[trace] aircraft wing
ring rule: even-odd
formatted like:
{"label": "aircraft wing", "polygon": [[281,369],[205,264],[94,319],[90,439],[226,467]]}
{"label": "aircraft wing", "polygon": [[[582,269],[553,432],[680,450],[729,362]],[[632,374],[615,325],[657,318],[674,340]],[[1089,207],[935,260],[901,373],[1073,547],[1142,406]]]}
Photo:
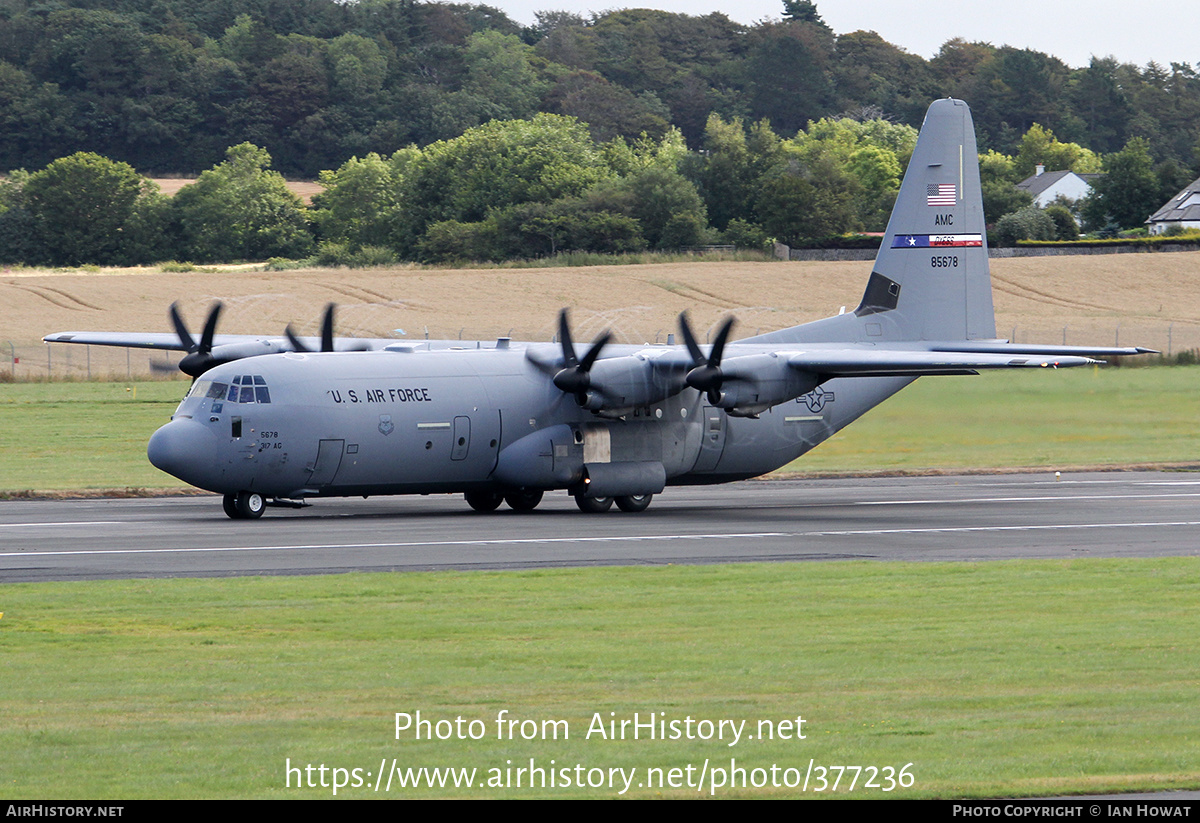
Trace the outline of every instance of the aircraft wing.
{"label": "aircraft wing", "polygon": [[965,351],[840,350],[797,352],[788,355],[788,366],[799,371],[831,377],[908,376],[962,374],[973,374],[986,369],[1020,368],[1073,367],[1103,362],[1082,355],[1039,355],[1021,351],[1009,353],[996,353]]}
{"label": "aircraft wing", "polygon": [[1157,354],[1157,350],[1141,347],[1094,347],[1027,344],[1017,344],[1000,341],[993,342],[955,342],[930,346],[932,351],[941,352],[962,352],[1008,354],[1053,355],[1094,357],[1117,356],[1128,356],[1142,354]]}
{"label": "aircraft wing", "polygon": [[[177,335],[170,333],[132,333],[68,331],[51,334],[44,337],[43,341],[49,343],[67,343],[104,346],[179,351],[187,350]],[[213,345],[224,345],[256,342],[262,340],[269,339],[262,336],[242,335],[216,335],[213,340]]]}

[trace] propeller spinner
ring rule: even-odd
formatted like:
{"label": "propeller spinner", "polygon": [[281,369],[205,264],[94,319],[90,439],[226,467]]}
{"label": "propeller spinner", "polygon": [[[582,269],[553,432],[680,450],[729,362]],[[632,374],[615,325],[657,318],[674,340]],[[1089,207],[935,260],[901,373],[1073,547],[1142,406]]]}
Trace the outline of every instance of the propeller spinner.
{"label": "propeller spinner", "polygon": [[719,328],[715,339],[707,356],[701,350],[687,320],[686,311],[679,315],[680,328],[687,348],[695,366],[687,373],[685,380],[688,385],[700,391],[706,392],[709,403],[715,406],[719,406],[723,395],[721,390],[724,377],[720,367],[724,349],[735,320],[732,316],[728,317]]}

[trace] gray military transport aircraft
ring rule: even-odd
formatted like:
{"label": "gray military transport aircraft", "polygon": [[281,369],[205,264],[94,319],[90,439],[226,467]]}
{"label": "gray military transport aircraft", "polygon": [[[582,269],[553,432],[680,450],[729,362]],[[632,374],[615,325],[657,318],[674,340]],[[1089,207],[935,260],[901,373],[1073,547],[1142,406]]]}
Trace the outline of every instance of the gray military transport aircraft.
{"label": "gray military transport aircraft", "polygon": [[177,334],[59,333],[45,341],[184,350],[181,368],[197,379],[173,416],[149,441],[148,457],[155,466],[195,486],[224,495],[224,510],[230,518],[257,518],[268,504],[299,506],[308,497],[462,493],[475,511],[492,512],[503,502],[519,512],[534,509],[548,490],[567,490],[584,512],[641,511],[668,485],[711,484],[756,477],[793,461],[922,375],[976,374],[981,369],[1074,366],[1094,363],[1097,356],[1138,354],[1148,349],[1016,345],[996,338],[976,144],[969,108],[961,101],[943,98],[929,108],[861,303],[850,313],[736,341],[729,339],[733,318],[723,322],[710,345],[699,345],[684,314],[679,317],[683,345],[613,345],[607,332],[582,351],[573,343],[564,309],[556,343],[364,340],[334,341],[332,309],[326,311],[320,342],[286,332],[283,337],[216,336],[217,304],[197,342],[173,305],[170,314]]}

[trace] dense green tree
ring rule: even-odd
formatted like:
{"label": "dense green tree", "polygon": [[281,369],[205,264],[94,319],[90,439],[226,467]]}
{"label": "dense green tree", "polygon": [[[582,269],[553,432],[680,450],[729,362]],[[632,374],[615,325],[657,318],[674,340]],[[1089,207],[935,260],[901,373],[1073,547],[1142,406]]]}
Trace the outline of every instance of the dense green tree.
{"label": "dense green tree", "polygon": [[42,247],[36,239],[34,221],[25,204],[24,188],[29,176],[28,172],[19,169],[12,172],[5,178],[0,178],[0,264],[15,264],[36,262],[43,259]]}
{"label": "dense green tree", "polygon": [[991,150],[979,155],[979,163],[985,221],[989,225],[995,224],[1002,216],[1016,211],[1032,204],[1033,198],[1027,191],[1016,188],[1016,184],[1023,178],[1018,175],[1013,157]]}
{"label": "dense green tree", "polygon": [[1055,227],[1053,240],[1072,241],[1078,240],[1080,235],[1078,225],[1069,208],[1063,204],[1055,203],[1045,208],[1044,212],[1053,222]]}
{"label": "dense green tree", "polygon": [[1095,151],[1103,153],[1114,153],[1127,141],[1132,109],[1118,75],[1121,68],[1115,59],[1093,57],[1088,67],[1074,73],[1067,88],[1066,99],[1073,114],[1080,119],[1087,135],[1087,144]]}
{"label": "dense green tree", "polygon": [[756,118],[766,117],[777,131],[783,134],[794,133],[810,120],[816,120],[832,112],[836,104],[830,69],[834,56],[834,40],[826,28],[810,23],[767,23],[754,28],[749,34],[745,67],[749,101]]}
{"label": "dense green tree", "polygon": [[95,154],[81,152],[54,161],[45,168],[30,175],[23,188],[24,206],[30,216],[35,237],[39,242],[45,259],[54,265],[109,264],[118,262],[122,256],[125,233],[140,199],[151,191],[152,184],[145,180],[128,164],[112,161]]}
{"label": "dense green tree", "polygon": [[271,257],[302,257],[310,251],[313,243],[300,199],[288,190],[282,175],[270,169],[271,157],[264,149],[245,143],[228,149],[226,161],[202,173],[196,182],[180,190],[173,199],[172,210],[179,227],[182,257],[197,261],[261,260]]}
{"label": "dense green tree", "polygon": [[71,126],[70,105],[54,84],[38,82],[31,74],[0,60],[0,136],[0,169],[43,166],[54,158],[53,147],[69,142],[76,136]]}
{"label": "dense green tree", "polygon": [[432,223],[448,220],[479,222],[492,210],[527,202],[549,202],[561,197],[577,195],[610,174],[585,126],[572,118],[541,113],[528,121],[494,121],[466,131],[461,137],[428,145],[409,165],[402,191],[403,220],[397,240],[402,249],[411,246]]}
{"label": "dense green tree", "polygon": [[1043,128],[1040,124],[1034,123],[1020,140],[1014,160],[1013,172],[1018,181],[1033,175],[1038,164],[1044,164],[1046,171],[1070,170],[1079,174],[1100,172],[1102,166],[1100,158],[1093,152],[1075,143],[1060,142],[1051,130]]}
{"label": "dense green tree", "polygon": [[560,77],[547,94],[546,105],[552,112],[574,117],[586,123],[594,139],[600,143],[618,137],[635,138],[644,133],[657,139],[668,131],[670,113],[653,92],[636,95],[624,87],[612,83],[596,72],[586,71],[572,71]]}
{"label": "dense green tree", "polygon": [[1147,142],[1140,138],[1134,138],[1119,152],[1105,156],[1103,163],[1105,174],[1092,182],[1092,195],[1084,200],[1083,213],[1086,228],[1091,231],[1102,229],[1112,222],[1123,228],[1142,228],[1147,218],[1162,205],[1159,180],[1155,173]]}
{"label": "dense green tree", "polygon": [[324,171],[319,178],[324,190],[313,198],[313,218],[322,239],[347,243],[356,248],[368,245],[383,246],[388,244],[400,206],[400,193],[406,168],[419,152],[414,148],[399,150],[386,160],[373,152],[362,158],[352,158],[335,171]]}
{"label": "dense green tree", "polygon": [[792,246],[800,242],[859,230],[861,226],[856,213],[855,198],[858,192],[857,182],[842,171],[830,157],[816,154],[803,164],[795,160],[778,169],[776,173],[765,177],[755,209],[757,221],[768,234]]}
{"label": "dense green tree", "polygon": [[1000,246],[1015,246],[1019,240],[1035,240],[1046,241],[1056,239],[1056,225],[1051,216],[1035,205],[1031,205],[1004,216],[996,223],[995,234]]}

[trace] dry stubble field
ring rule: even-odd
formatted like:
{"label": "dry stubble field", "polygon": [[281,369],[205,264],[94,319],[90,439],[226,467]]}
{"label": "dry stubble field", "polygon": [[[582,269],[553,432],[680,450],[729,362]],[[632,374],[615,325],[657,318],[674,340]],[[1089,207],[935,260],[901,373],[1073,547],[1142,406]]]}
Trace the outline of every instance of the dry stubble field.
{"label": "dry stubble field", "polygon": [[[9,343],[22,359],[17,376],[42,377],[47,369],[43,334],[66,330],[170,331],[166,308],[177,299],[192,327],[198,330],[212,301],[225,302],[220,332],[280,334],[290,321],[301,334],[315,334],[323,304],[332,301],[339,304],[339,335],[385,337],[402,328],[409,337],[487,339],[508,334],[518,339],[548,340],[554,332],[558,309],[570,306],[577,338],[590,338],[608,327],[622,343],[661,342],[674,330],[678,313],[686,309],[699,329],[711,328],[730,311],[739,318],[738,337],[820,318],[857,305],[871,265],[865,262],[701,262],[564,268],[476,269],[385,268],[266,272],[252,266],[168,274],[155,269],[40,271],[23,269],[0,272],[0,367],[8,365]],[[1142,253],[993,260],[992,273],[999,336],[1030,342],[1110,345],[1116,341],[1173,351],[1200,346],[1200,253]],[[51,354],[56,375],[81,372],[84,360],[77,347],[57,346]],[[126,371],[125,354],[91,350],[93,371]],[[133,373],[145,373],[147,360],[163,354],[135,353]]]}

